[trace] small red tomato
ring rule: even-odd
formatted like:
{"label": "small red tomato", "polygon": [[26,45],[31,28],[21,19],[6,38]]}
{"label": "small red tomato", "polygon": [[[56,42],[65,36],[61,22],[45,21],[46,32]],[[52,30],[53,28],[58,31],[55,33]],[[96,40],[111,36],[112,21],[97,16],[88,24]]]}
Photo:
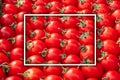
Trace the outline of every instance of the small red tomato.
{"label": "small red tomato", "polygon": [[63,52],[67,54],[73,54],[78,55],[80,51],[80,45],[78,41],[73,39],[70,39],[66,41],[63,40],[63,44],[61,44]]}
{"label": "small red tomato", "polygon": [[6,75],[2,68],[0,68],[0,80],[4,80],[6,77]]}
{"label": "small red tomato", "polygon": [[22,80],[22,78],[18,76],[10,76],[6,78],[4,79],[6,80]]}
{"label": "small red tomato", "polygon": [[22,12],[20,12],[16,15],[17,21],[18,22],[20,22],[24,20],[24,19],[23,15],[27,12],[20,11]]}
{"label": "small red tomato", "polygon": [[77,7],[71,5],[67,5],[69,6],[66,6],[62,8],[61,7],[60,13],[69,14],[73,14],[78,12],[78,11]]}
{"label": "small red tomato", "polygon": [[77,25],[79,21],[77,17],[65,17],[65,16],[61,18],[62,23],[65,28],[77,28]]}
{"label": "small red tomato", "polygon": [[99,64],[95,65],[97,66],[88,66],[82,67],[82,71],[83,73],[86,77],[87,78],[92,78],[90,77],[100,79],[103,73],[103,69],[101,65]]}
{"label": "small red tomato", "polygon": [[2,15],[2,17],[0,18],[0,22],[2,26],[8,26],[14,23],[15,21],[15,19],[13,15],[11,14],[6,14]]}
{"label": "small red tomato", "polygon": [[83,32],[84,31],[92,31],[93,33],[94,29],[94,21],[92,20],[88,20],[90,19],[86,20],[88,19],[84,20],[80,20],[79,25],[78,24],[79,31]]}
{"label": "small red tomato", "polygon": [[66,5],[71,5],[76,6],[78,2],[77,0],[62,0],[62,3]]}
{"label": "small red tomato", "polygon": [[79,69],[75,68],[70,68],[64,73],[63,78],[66,80],[84,80],[84,75],[83,74]]}
{"label": "small red tomato", "polygon": [[93,32],[91,32],[87,31],[87,32],[82,33],[79,38],[80,43],[84,45],[93,45],[94,41],[94,36]]}
{"label": "small red tomato", "polygon": [[65,64],[80,64],[81,60],[80,59],[77,55],[70,54],[72,55],[68,55],[67,58],[66,56],[62,63]]}
{"label": "small red tomato", "polygon": [[48,0],[35,0],[35,4],[38,5],[44,5],[44,6],[50,1]]}
{"label": "small red tomato", "polygon": [[85,80],[99,80],[96,78],[88,78]]}
{"label": "small red tomato", "polygon": [[35,14],[39,14],[42,13],[40,14],[45,13],[43,14],[47,13],[48,13],[48,9],[43,5],[34,5],[33,10],[32,8],[32,13]]}
{"label": "small red tomato", "polygon": [[45,21],[44,17],[38,17],[35,16],[31,17],[31,19],[30,24],[33,29],[44,29],[45,25]]}
{"label": "small red tomato", "polygon": [[0,57],[1,61],[0,59],[0,65],[5,63],[9,63],[10,60],[9,59],[7,55],[4,54],[6,53],[0,52]]}
{"label": "small red tomato", "polygon": [[103,26],[113,26],[114,24],[114,18],[108,14],[97,14],[97,27],[101,28]]}
{"label": "small red tomato", "polygon": [[84,45],[86,46],[81,46],[80,57],[82,59],[82,63],[93,63],[94,57],[94,49],[93,45]]}
{"label": "small red tomato", "polygon": [[16,76],[14,75],[19,75],[19,74],[24,72],[26,69],[26,68],[23,63],[23,62],[19,60],[15,60],[11,62],[8,64],[9,69],[8,70],[8,75],[10,76],[14,76],[12,75]]}
{"label": "small red tomato", "polygon": [[52,33],[60,33],[61,35],[63,28],[63,26],[61,22],[56,21],[52,21],[47,25],[46,30],[47,32]]}
{"label": "small red tomato", "polygon": [[20,34],[16,36],[14,37],[16,38],[12,38],[16,41],[13,41],[14,47],[24,48],[22,47],[24,47],[23,42],[24,44],[24,39],[23,34]]}
{"label": "small red tomato", "polygon": [[[63,70],[62,67],[58,66],[47,66],[49,67],[45,67],[43,70],[46,76],[47,75],[56,75],[60,76]],[[50,62],[51,61],[47,62],[50,63]],[[58,64],[58,63],[57,62],[57,64]]]}
{"label": "small red tomato", "polygon": [[28,54],[31,55],[40,54],[46,47],[46,45],[43,41],[39,40],[35,40],[31,41],[29,43],[29,40],[27,46]]}
{"label": "small red tomato", "polygon": [[114,2],[114,0],[110,2],[109,5],[111,9],[115,10],[120,9],[120,5],[119,7],[120,4],[120,1],[118,0],[119,1],[115,0]]}
{"label": "small red tomato", "polygon": [[47,36],[49,37],[45,39],[45,42],[48,47],[52,47],[59,48],[61,47],[60,44],[63,38],[60,34],[56,33],[53,33]]}
{"label": "small red tomato", "polygon": [[46,6],[47,9],[48,7],[49,12],[55,11],[59,12],[62,7],[62,3],[61,3],[58,1],[53,1],[49,2]]}
{"label": "small red tomato", "polygon": [[106,79],[113,80],[119,80],[120,78],[120,74],[116,71],[112,70],[114,71],[111,70],[111,71],[106,72],[101,79],[102,80],[108,80]]}
{"label": "small red tomato", "polygon": [[[120,36],[120,23],[118,23],[114,25],[114,29],[117,31],[119,36]],[[115,35],[114,34],[114,36],[115,36]]]}
{"label": "small red tomato", "polygon": [[63,54],[61,50],[57,48],[49,48],[47,51],[46,55],[43,54],[42,56],[45,56],[45,58],[47,61],[51,60],[55,60],[59,62],[63,61],[62,60],[63,55],[62,57]]}
{"label": "small red tomato", "polygon": [[119,21],[120,17],[120,13],[119,15],[120,11],[120,9],[118,9],[114,11],[111,15],[113,17],[117,20],[118,19]]}
{"label": "small red tomato", "polygon": [[96,13],[110,13],[111,10],[110,10],[109,6],[105,5],[107,4],[100,3],[98,4],[93,4],[94,8],[93,11]]}
{"label": "small red tomato", "polygon": [[35,29],[35,30],[30,32],[30,36],[29,34],[30,39],[35,40],[44,40],[45,38],[45,32],[44,31],[39,29]]}
{"label": "small red tomato", "polygon": [[18,0],[17,3],[17,5],[20,11],[29,12],[27,13],[31,12],[32,8],[32,2],[29,0],[22,0],[24,1]]}
{"label": "small red tomato", "polygon": [[18,22],[15,29],[16,35],[21,34],[25,33],[24,32],[24,23],[22,22]]}
{"label": "small red tomato", "polygon": [[38,55],[33,55],[29,57],[28,57],[26,62],[28,63],[26,64],[41,64],[45,62],[44,58],[42,56]]}
{"label": "small red tomato", "polygon": [[11,28],[9,27],[11,26],[5,26],[0,29],[1,35],[1,37],[6,38],[10,38],[14,36],[15,34],[13,29]]}
{"label": "small red tomato", "polygon": [[23,48],[18,48],[16,47],[15,49],[14,47],[10,53],[10,59],[11,61],[16,60],[23,60],[23,54],[24,56]]}
{"label": "small red tomato", "polygon": [[64,38],[67,39],[73,39],[78,40],[79,35],[79,31],[78,30],[73,28],[68,28],[70,29],[64,30],[62,31],[63,35]]}
{"label": "small red tomato", "polygon": [[9,41],[5,39],[0,39],[0,51],[10,51],[12,48],[12,43]]}
{"label": "small red tomato", "polygon": [[5,6],[3,8],[3,12],[9,14],[17,14],[19,10],[15,5],[11,4],[5,4]]}
{"label": "small red tomato", "polygon": [[116,42],[112,40],[106,40],[102,42],[102,50],[112,54],[118,56],[120,52],[120,47],[119,47],[117,43],[116,45]]}
{"label": "small red tomato", "polygon": [[108,27],[103,27],[100,29],[98,31],[99,38],[102,40],[104,40],[108,39],[116,41],[118,38],[118,34],[116,30],[111,27],[110,27],[106,26]]}
{"label": "small red tomato", "polygon": [[[115,55],[111,54],[107,54],[106,56],[100,56],[102,57],[97,59],[101,61],[100,62],[103,67],[106,71],[113,70],[118,70],[119,68],[119,60]],[[105,55],[103,52],[102,55]],[[107,67],[108,66],[110,67]]]}
{"label": "small red tomato", "polygon": [[87,9],[92,10],[92,4],[93,0],[79,0],[78,7],[79,10],[82,10]]}
{"label": "small red tomato", "polygon": [[34,68],[30,68],[26,70],[23,74],[24,76],[24,80],[40,80],[40,77],[41,79],[44,75],[44,74],[40,69],[36,68],[32,67]]}
{"label": "small red tomato", "polygon": [[62,80],[59,76],[55,75],[49,75],[42,80]]}

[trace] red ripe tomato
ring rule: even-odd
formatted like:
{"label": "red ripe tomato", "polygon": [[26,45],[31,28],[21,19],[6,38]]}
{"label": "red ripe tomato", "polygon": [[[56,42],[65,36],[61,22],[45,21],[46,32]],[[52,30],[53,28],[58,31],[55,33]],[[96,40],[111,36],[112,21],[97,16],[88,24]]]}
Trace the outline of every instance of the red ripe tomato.
{"label": "red ripe tomato", "polygon": [[11,61],[16,60],[23,60],[23,54],[24,56],[23,48],[18,48],[16,47],[15,49],[14,47],[10,53],[10,59]]}
{"label": "red ripe tomato", "polygon": [[18,22],[16,26],[15,31],[17,35],[19,34],[23,34],[24,32],[24,23],[22,22]]}
{"label": "red ripe tomato", "polygon": [[64,73],[63,78],[66,80],[84,80],[84,75],[83,74],[79,69],[75,68],[70,68]]}
{"label": "red ripe tomato", "polygon": [[93,45],[84,45],[86,46],[81,46],[80,57],[82,59],[82,63],[93,63],[94,57],[94,49]]}
{"label": "red ripe tomato", "polygon": [[63,41],[63,44],[61,44],[63,52],[69,55],[70,54],[78,55],[80,51],[80,45],[78,41],[73,39],[68,39],[67,41]]}
{"label": "red ripe tomato", "polygon": [[[0,59],[0,65],[5,63],[9,63],[10,60],[9,59],[7,55],[4,54],[6,53],[0,52],[0,57],[1,61]],[[1,79],[1,78],[0,77],[0,79]]]}
{"label": "red ripe tomato", "polygon": [[65,17],[65,16],[61,18],[63,26],[66,28],[77,28],[77,25],[79,21],[77,17]]}
{"label": "red ripe tomato", "polygon": [[78,24],[79,31],[82,31],[80,32],[85,31],[92,31],[93,33],[94,29],[94,24],[93,20],[89,20],[88,18],[88,20],[86,19],[84,20],[80,20],[79,25]]}
{"label": "red ripe tomato", "polygon": [[35,5],[46,5],[49,1],[50,0],[35,0]]}
{"label": "red ripe tomato", "polygon": [[45,42],[48,47],[52,47],[59,48],[61,47],[60,44],[63,38],[60,34],[56,33],[53,33],[47,36],[49,37],[45,39]]}
{"label": "red ripe tomato", "polygon": [[61,22],[56,21],[52,21],[47,25],[46,30],[47,32],[52,33],[60,33],[60,35],[63,29],[63,24],[62,26]]}
{"label": "red ripe tomato", "polygon": [[65,64],[80,64],[81,62],[80,58],[78,57],[80,56],[75,55],[71,55],[73,54],[69,55],[64,59],[62,63]]}
{"label": "red ripe tomato", "polygon": [[107,4],[107,0],[92,0],[96,2],[94,3],[100,3]]}
{"label": "red ripe tomato", "polygon": [[31,19],[30,24],[33,29],[44,29],[45,23],[44,24],[45,20],[44,17],[38,17],[35,16],[31,17]]}
{"label": "red ripe tomato", "polygon": [[[102,57],[97,59],[99,59],[101,64],[105,70],[109,71],[110,70],[118,70],[119,68],[119,60],[115,55],[111,54],[107,54],[106,56],[100,56]],[[104,53],[101,55],[106,55]],[[109,66],[109,67],[108,68],[108,66]]]}
{"label": "red ripe tomato", "polygon": [[100,4],[93,4],[94,8],[93,11],[96,13],[110,13],[111,10],[110,9],[106,4],[98,3]]}
{"label": "red ripe tomato", "polygon": [[45,56],[45,58],[48,62],[50,60],[55,60],[59,62],[61,62],[63,57],[62,55],[63,55],[62,51],[60,49],[56,48],[50,48],[47,50],[46,57],[44,53],[43,56]]}
{"label": "red ripe tomato", "polygon": [[2,80],[3,79],[4,80],[6,77],[6,75],[2,68],[0,68],[0,79]]}
{"label": "red ripe tomato", "polygon": [[31,12],[32,8],[32,4],[30,0],[26,0],[20,1],[22,0],[17,0],[17,5],[20,11],[29,12],[27,13]]}
{"label": "red ripe tomato", "polygon": [[112,70],[114,71],[111,70],[111,71],[106,72],[101,79],[102,80],[108,79],[111,80],[116,80],[120,79],[120,74],[116,71]]}
{"label": "red ripe tomato", "polygon": [[4,79],[7,80],[21,80],[23,79],[18,76],[10,76]]}
{"label": "red ripe tomato", "polygon": [[23,15],[27,12],[20,11],[22,12],[20,12],[17,14],[16,15],[17,20],[16,18],[17,22],[20,22],[24,20],[24,19]]}
{"label": "red ripe tomato", "polygon": [[88,44],[93,45],[94,41],[94,36],[93,32],[91,32],[87,31],[87,32],[82,33],[79,38],[80,43],[83,44],[90,45]]}
{"label": "red ripe tomato", "polygon": [[5,6],[3,8],[3,12],[9,14],[17,14],[19,10],[15,5],[11,4],[5,4]]}
{"label": "red ripe tomato", "polygon": [[73,28],[68,28],[70,29],[64,30],[62,31],[63,35],[64,38],[67,39],[73,39],[78,40],[79,35],[79,31],[78,30]]}
{"label": "red ripe tomato", "polygon": [[48,76],[43,79],[45,80],[62,80],[59,76],[55,75],[48,75]]}
{"label": "red ripe tomato", "polygon": [[41,64],[45,62],[44,58],[39,55],[33,55],[27,58],[27,64]]}
{"label": "red ripe tomato", "polygon": [[0,51],[10,51],[12,49],[12,45],[11,42],[5,39],[0,39]]}
{"label": "red ripe tomato", "polygon": [[46,47],[45,43],[43,41],[39,40],[35,40],[31,41],[29,43],[29,40],[27,46],[28,54],[31,55],[40,54]]}
{"label": "red ripe tomato", "polygon": [[120,49],[118,45],[117,43],[116,45],[116,42],[112,40],[105,40],[104,42],[103,40],[102,46],[102,50],[117,56],[118,54],[119,56],[120,50]]}
{"label": "red ripe tomato", "polygon": [[34,5],[33,10],[32,8],[32,13],[37,14],[39,14],[42,13],[40,14],[45,13],[43,14],[47,13],[48,13],[48,9],[43,5]]}
{"label": "red ripe tomato", "polygon": [[92,10],[92,2],[94,1],[90,0],[79,0],[78,7],[79,10],[82,10],[87,9]]}
{"label": "red ripe tomato", "polygon": [[99,80],[96,78],[87,78],[87,80]]}
{"label": "red ripe tomato", "polygon": [[14,36],[15,34],[13,29],[11,28],[9,27],[11,26],[5,26],[0,29],[1,35],[1,37],[6,38],[10,38]]}
{"label": "red ripe tomato", "polygon": [[100,29],[98,31],[99,38],[103,40],[110,39],[116,41],[118,38],[118,34],[116,30],[111,27],[106,26],[108,27],[103,27]]}
{"label": "red ripe tomato", "polygon": [[99,64],[95,65],[97,66],[88,66],[82,67],[82,71],[83,73],[86,77],[87,78],[92,78],[90,77],[100,79],[103,73],[103,69],[101,65]]}
{"label": "red ripe tomato", "polygon": [[5,3],[15,4],[16,2],[16,0],[3,0],[4,4]]}
{"label": "red ripe tomato", "polygon": [[79,13],[88,14],[92,13],[92,11],[88,9],[84,9],[77,12]]}
{"label": "red ripe tomato", "polygon": [[34,68],[30,68],[26,70],[23,74],[24,76],[24,80],[40,80],[40,77],[41,79],[44,75],[44,74],[40,69],[36,68],[32,67]]}
{"label": "red ripe tomato", "polygon": [[8,64],[8,75],[11,76],[15,75],[13,76],[18,75],[19,75],[19,74],[24,72],[26,69],[26,68],[23,63],[23,62],[19,60],[15,60],[11,62]]}
{"label": "red ripe tomato", "polygon": [[116,1],[113,0],[113,1],[109,3],[110,8],[114,10],[119,9],[120,9],[120,5],[119,7],[120,4],[120,1],[118,0],[119,1],[115,0]]}
{"label": "red ripe tomato", "polygon": [[114,24],[114,18],[108,14],[97,14],[97,27],[101,28],[103,26],[113,26]]}
{"label": "red ripe tomato", "polygon": [[2,26],[8,26],[15,22],[15,19],[13,15],[11,14],[6,14],[2,15],[2,17],[0,18],[0,22]]}
{"label": "red ripe tomato", "polygon": [[45,32],[44,31],[39,29],[35,29],[34,31],[30,32],[30,36],[29,34],[30,39],[35,40],[44,40],[45,38]]}
{"label": "red ripe tomato", "polygon": [[62,3],[66,5],[71,5],[76,6],[78,2],[77,0],[62,0]]}
{"label": "red ripe tomato", "polygon": [[48,21],[55,21],[60,22],[61,20],[60,21],[60,16],[49,16],[48,19]]}
{"label": "red ripe tomato", "polygon": [[14,48],[15,47],[23,48],[24,47],[23,42],[24,44],[24,39],[23,34],[21,34],[17,35],[14,39],[13,37],[14,41],[13,39]]}
{"label": "red ripe tomato", "polygon": [[33,30],[30,24],[28,23],[26,23],[26,30],[27,28],[26,32],[27,36],[29,36],[32,30]]}
{"label": "red ripe tomato", "polygon": [[46,5],[46,8],[48,8],[49,12],[55,11],[59,12],[63,5],[61,5],[63,4],[58,1],[52,1],[50,2]]}
{"label": "red ripe tomato", "polygon": [[114,11],[111,15],[113,17],[117,20],[118,19],[120,19],[120,15],[119,12],[120,14],[120,9],[118,9]]}
{"label": "red ripe tomato", "polygon": [[71,5],[67,5],[69,6],[66,6],[62,8],[61,7],[60,13],[69,14],[73,14],[78,12],[78,11],[77,7]]}
{"label": "red ripe tomato", "polygon": [[[47,75],[56,75],[60,76],[63,70],[62,67],[58,66],[47,66],[49,67],[45,67],[43,70],[46,76]],[[51,61],[48,61],[49,64]],[[57,62],[57,64],[58,64],[58,63]]]}
{"label": "red ripe tomato", "polygon": [[[120,36],[120,23],[118,23],[114,25],[114,29],[117,31],[119,36]],[[115,35],[114,34],[114,36],[115,36]]]}

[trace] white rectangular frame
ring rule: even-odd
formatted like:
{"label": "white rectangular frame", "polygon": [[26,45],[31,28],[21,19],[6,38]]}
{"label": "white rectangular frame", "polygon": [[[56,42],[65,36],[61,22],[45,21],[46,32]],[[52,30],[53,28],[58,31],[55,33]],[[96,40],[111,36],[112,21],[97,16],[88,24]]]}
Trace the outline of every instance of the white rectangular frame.
{"label": "white rectangular frame", "polygon": [[[24,66],[96,66],[96,14],[24,14]],[[26,16],[93,16],[94,18],[94,64],[26,64],[26,26],[25,28],[26,22]]]}

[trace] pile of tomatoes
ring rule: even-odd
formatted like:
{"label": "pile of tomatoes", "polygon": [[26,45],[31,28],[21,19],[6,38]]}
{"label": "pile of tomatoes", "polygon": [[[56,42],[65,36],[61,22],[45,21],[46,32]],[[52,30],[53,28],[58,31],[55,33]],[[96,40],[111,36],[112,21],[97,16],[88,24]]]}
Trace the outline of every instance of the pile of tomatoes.
{"label": "pile of tomatoes", "polygon": [[[56,80],[120,80],[120,62],[119,58],[120,54],[120,1],[118,0],[3,0],[3,4],[0,6],[2,13],[0,13],[0,80]],[[96,66],[24,66],[24,61],[23,57],[24,55],[23,51],[24,37],[23,32],[24,28],[23,24],[23,14],[31,14],[36,14],[65,14],[90,14],[94,13],[97,17],[97,38],[96,42],[97,62]],[[83,63],[85,64],[90,63],[94,63],[94,33],[94,17],[74,17],[70,16],[70,17],[66,16],[46,17],[30,16],[32,17],[26,17],[26,55],[26,59],[27,57],[26,63],[29,64],[33,63],[38,64],[48,63],[57,64],[61,63],[66,64],[72,64],[76,63],[78,64]]]}

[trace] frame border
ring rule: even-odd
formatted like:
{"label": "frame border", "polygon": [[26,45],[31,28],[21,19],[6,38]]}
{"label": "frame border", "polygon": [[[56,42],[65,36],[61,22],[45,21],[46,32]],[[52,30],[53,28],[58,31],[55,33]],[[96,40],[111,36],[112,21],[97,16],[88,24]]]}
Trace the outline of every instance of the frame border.
{"label": "frame border", "polygon": [[[96,14],[24,14],[24,66],[96,66],[96,61],[97,63],[96,56]],[[25,27],[26,23],[26,16],[93,16],[94,18],[94,64],[26,64],[26,25]]]}

